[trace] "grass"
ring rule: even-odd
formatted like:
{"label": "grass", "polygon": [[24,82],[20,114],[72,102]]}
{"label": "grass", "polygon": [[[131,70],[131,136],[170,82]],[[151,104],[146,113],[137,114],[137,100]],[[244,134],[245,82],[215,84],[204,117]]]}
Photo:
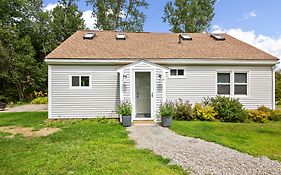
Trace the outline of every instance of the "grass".
{"label": "grass", "polygon": [[194,137],[213,142],[250,154],[256,156],[266,156],[272,159],[276,160],[281,161],[281,122],[254,123],[230,123],[214,122],[192,121],[173,121],[172,130],[179,134],[186,136]]}
{"label": "grass", "polygon": [[50,121],[46,122],[47,116],[47,112],[30,112],[28,113],[0,113],[0,126],[13,125],[28,127],[42,128],[47,126],[52,127],[58,127],[63,130],[47,137],[33,138],[26,138],[18,135],[14,138],[5,138],[6,134],[0,131],[0,166],[0,174],[92,174],[186,174],[180,167],[170,164],[170,161],[147,150],[142,150],[136,149],[133,141],[129,140],[125,129],[118,123],[114,120],[72,120]]}

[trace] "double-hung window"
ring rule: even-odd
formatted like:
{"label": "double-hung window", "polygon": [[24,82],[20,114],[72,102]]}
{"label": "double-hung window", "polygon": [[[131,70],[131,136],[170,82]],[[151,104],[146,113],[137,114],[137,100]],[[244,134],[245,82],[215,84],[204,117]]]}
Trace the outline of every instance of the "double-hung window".
{"label": "double-hung window", "polygon": [[222,72],[218,72],[217,75],[217,94],[220,95],[224,95],[237,96],[242,95],[247,96],[248,94],[248,74],[244,72],[243,73],[239,72],[232,72],[226,73]]}
{"label": "double-hung window", "polygon": [[71,76],[70,81],[71,79],[71,87],[90,87],[90,76],[78,75],[73,75],[75,76]]}
{"label": "double-hung window", "polygon": [[217,76],[217,94],[220,95],[230,95],[231,91],[230,75],[232,74],[229,73],[218,73]]}
{"label": "double-hung window", "polygon": [[247,73],[234,73],[234,95],[247,95]]}

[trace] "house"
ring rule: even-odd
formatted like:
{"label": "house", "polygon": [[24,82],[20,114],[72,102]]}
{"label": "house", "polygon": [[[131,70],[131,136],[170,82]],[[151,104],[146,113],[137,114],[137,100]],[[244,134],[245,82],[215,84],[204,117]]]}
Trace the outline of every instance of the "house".
{"label": "house", "polygon": [[80,118],[105,117],[116,117],[116,109],[120,101],[127,100],[131,102],[133,107],[132,120],[155,120],[159,106],[162,102],[179,99],[188,100],[192,103],[201,102],[204,97],[212,97],[218,95],[223,95],[238,98],[246,108],[256,108],[263,105],[273,109],[275,105],[275,82],[274,69],[279,59],[226,34],[193,33],[185,34],[169,33],[129,32],[121,33],[113,31],[81,31],[76,32],[47,56],[45,61],[48,65],[48,78],[49,118]]}

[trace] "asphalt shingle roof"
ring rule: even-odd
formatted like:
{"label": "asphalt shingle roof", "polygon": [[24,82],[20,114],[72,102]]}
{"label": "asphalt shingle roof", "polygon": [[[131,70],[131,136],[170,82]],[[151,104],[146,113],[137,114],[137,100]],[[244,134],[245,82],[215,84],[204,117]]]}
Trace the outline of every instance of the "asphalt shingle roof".
{"label": "asphalt shingle roof", "polygon": [[[179,33],[167,33],[131,32],[126,32],[127,40],[116,40],[114,36],[118,33],[114,31],[88,31],[80,30],[76,32],[49,54],[46,58],[49,59],[125,59],[172,59],[176,58],[181,59],[227,59],[268,60],[278,60],[277,58],[269,54],[243,42],[226,34],[221,34],[225,37],[225,41],[218,41],[213,38],[207,33],[189,33],[193,40],[187,40],[183,41],[179,45],[178,40]],[[93,40],[83,39],[83,35],[88,32],[96,32],[96,36]]]}

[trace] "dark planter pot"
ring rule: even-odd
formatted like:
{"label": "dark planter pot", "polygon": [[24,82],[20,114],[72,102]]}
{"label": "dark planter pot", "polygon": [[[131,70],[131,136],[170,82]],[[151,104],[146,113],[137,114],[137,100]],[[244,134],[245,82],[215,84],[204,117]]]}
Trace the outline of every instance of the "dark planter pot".
{"label": "dark planter pot", "polygon": [[125,127],[130,127],[132,124],[132,120],[131,122],[132,117],[130,116],[122,116],[122,125]]}
{"label": "dark planter pot", "polygon": [[165,127],[170,127],[172,123],[172,117],[161,117],[162,126]]}

